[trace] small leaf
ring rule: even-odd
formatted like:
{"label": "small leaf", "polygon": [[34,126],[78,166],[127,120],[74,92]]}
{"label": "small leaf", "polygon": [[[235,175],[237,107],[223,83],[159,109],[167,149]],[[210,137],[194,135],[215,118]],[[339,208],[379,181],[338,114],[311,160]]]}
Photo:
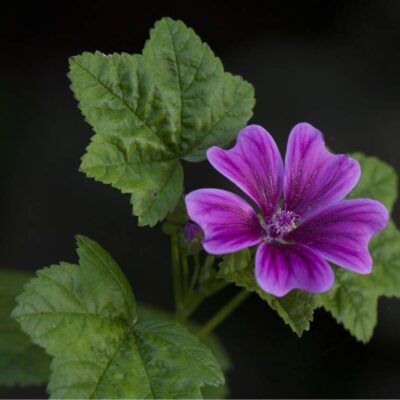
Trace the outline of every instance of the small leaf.
{"label": "small leaf", "polygon": [[[319,296],[322,306],[334,316],[351,334],[364,343],[369,341],[372,336],[377,320],[377,304],[379,296],[400,296],[400,233],[393,222],[390,222],[387,228],[374,237],[370,243],[369,248],[373,261],[373,272],[368,275],[360,275],[342,268],[335,268],[335,284],[332,290]],[[349,196],[353,198],[372,198],[382,202],[391,210],[397,195],[397,177],[393,168],[374,157],[368,157],[362,154],[357,153],[352,155],[360,162],[362,173],[360,183]]]}
{"label": "small leaf", "polygon": [[33,341],[41,346],[54,357],[50,382],[48,388],[52,398],[182,398],[201,397],[200,388],[205,385],[219,385],[224,381],[223,374],[209,349],[183,327],[174,322],[155,320],[137,321],[136,307],[133,295],[128,283],[117,264],[106,251],[90,239],[81,236],[77,237],[80,266],[65,263],[38,271],[36,278],[29,282],[23,294],[18,297],[18,305],[12,315],[20,323],[23,330],[30,335]]}
{"label": "small leaf", "polygon": [[49,369],[50,357],[46,355],[42,349],[32,343],[27,335],[21,331],[18,325],[10,316],[12,310],[15,306],[15,298],[22,292],[23,286],[32,276],[31,274],[5,270],[0,271],[0,385],[5,386],[17,385],[22,386],[39,385],[46,382],[50,373]]}
{"label": "small leaf", "polygon": [[250,291],[254,291],[273,308],[284,321],[300,337],[304,331],[308,330],[313,317],[314,310],[318,305],[317,298],[311,294],[300,290],[296,290],[281,298],[275,297],[263,291],[258,285],[254,276],[254,266],[249,250],[247,249],[224,256],[218,275],[219,277],[237,285],[245,288]]}
{"label": "small leaf", "polygon": [[71,58],[69,77],[72,83],[71,87],[79,103],[79,107],[88,123],[93,127],[95,134],[82,160],[81,169],[86,175],[131,195],[134,214],[138,216],[140,225],[154,225],[174,209],[183,191],[183,171],[179,159],[198,161],[204,159],[207,148],[213,145],[227,145],[251,117],[255,101],[253,87],[241,78],[225,72],[221,62],[206,44],[202,42],[192,29],[188,28],[180,21],[165,18],[155,24],[142,55],[116,54],[108,56],[98,53],[86,53]]}

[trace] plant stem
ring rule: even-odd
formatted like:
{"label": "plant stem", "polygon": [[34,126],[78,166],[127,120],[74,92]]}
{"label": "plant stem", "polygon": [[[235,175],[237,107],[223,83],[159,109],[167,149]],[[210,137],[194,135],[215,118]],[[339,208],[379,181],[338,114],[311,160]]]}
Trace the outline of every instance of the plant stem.
{"label": "plant stem", "polygon": [[231,300],[216,313],[196,334],[198,338],[203,338],[206,336],[222,322],[226,318],[251,294],[248,290],[243,289],[235,295]]}
{"label": "plant stem", "polygon": [[186,256],[184,255],[181,256],[182,271],[183,291],[184,299],[188,295],[189,283],[189,274],[188,261]]}
{"label": "plant stem", "polygon": [[214,262],[215,258],[215,256],[208,254],[207,254],[204,264],[204,269],[206,269],[211,268]]}
{"label": "plant stem", "polygon": [[171,233],[171,256],[172,266],[173,284],[175,307],[177,312],[181,307],[181,302],[182,298],[181,293],[181,285],[180,266],[179,253],[178,242],[178,238],[176,233]]}
{"label": "plant stem", "polygon": [[213,295],[229,285],[229,283],[227,282],[221,282],[215,286],[212,290],[205,293],[206,292],[198,292],[194,295],[189,303],[185,305],[185,308],[182,314],[183,318],[186,319],[202,304],[205,299]]}
{"label": "plant stem", "polygon": [[198,253],[193,256],[194,258],[194,269],[191,281],[189,288],[190,291],[192,291],[196,284],[197,280],[199,276],[200,270],[200,261]]}

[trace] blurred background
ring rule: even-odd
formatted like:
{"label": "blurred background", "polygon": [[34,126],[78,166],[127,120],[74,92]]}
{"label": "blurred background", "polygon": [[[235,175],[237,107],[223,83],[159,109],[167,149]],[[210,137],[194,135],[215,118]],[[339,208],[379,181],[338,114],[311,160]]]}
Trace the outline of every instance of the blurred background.
{"label": "blurred background", "polygon": [[[163,15],[181,19],[198,33],[222,59],[227,70],[241,75],[255,85],[257,103],[252,121],[266,127],[284,151],[288,133],[294,124],[301,121],[310,122],[324,132],[328,145],[336,152],[360,151],[380,157],[400,170],[400,1],[380,1],[263,1],[262,6],[246,1],[234,6],[233,2],[115,1],[71,1],[65,2],[4,2],[0,11],[0,267],[18,270],[34,270],[63,260],[76,261],[74,234],[82,233],[96,240],[113,255],[129,278],[138,299],[151,304],[171,308],[173,304],[170,281],[169,242],[159,229],[138,228],[127,197],[110,187],[88,179],[78,171],[80,160],[92,134],[77,108],[66,77],[68,57],[86,51],[140,53],[153,23]],[[324,311],[318,309],[311,329],[300,340],[258,296],[253,296],[215,332],[223,341],[235,364],[228,377],[232,398],[320,398],[400,398],[400,300],[382,298],[379,303],[379,319],[374,338],[366,346],[358,343]],[[185,164],[186,191],[201,187],[229,187],[228,182],[205,163]],[[195,316],[198,321],[204,321],[236,291],[232,288],[206,303]],[[0,389],[0,397],[46,397],[45,387],[18,389]],[[399,206],[395,210],[395,220],[399,222]]]}

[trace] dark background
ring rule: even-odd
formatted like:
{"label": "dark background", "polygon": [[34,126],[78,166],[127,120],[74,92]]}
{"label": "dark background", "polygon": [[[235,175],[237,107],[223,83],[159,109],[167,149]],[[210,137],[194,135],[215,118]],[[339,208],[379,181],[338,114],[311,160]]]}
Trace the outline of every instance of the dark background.
{"label": "dark background", "polygon": [[[168,239],[158,229],[138,228],[127,197],[112,188],[88,179],[78,172],[80,158],[91,136],[91,130],[78,111],[66,77],[68,57],[85,51],[120,52],[140,52],[154,22],[164,15],[182,19],[206,41],[222,59],[227,70],[242,75],[256,86],[257,103],[252,121],[264,125],[273,135],[283,151],[291,126],[300,121],[311,122],[325,133],[327,143],[336,152],[362,151],[382,158],[400,170],[399,146],[400,138],[400,1],[262,1],[258,6],[247,1],[235,6],[232,2],[184,2],[153,1],[88,1],[12,3],[3,1],[0,11],[0,255],[1,267],[32,270],[63,260],[76,261],[74,235],[80,232],[98,241],[118,260],[131,282],[138,299],[155,305],[172,307]],[[311,330],[299,340],[264,303],[254,295],[216,331],[236,364],[228,376],[232,397],[371,397],[400,397],[400,300],[380,299],[379,319],[374,338],[366,346],[358,343],[324,311],[317,311]],[[186,165],[186,190],[207,186],[223,187],[229,184],[205,163]],[[232,287],[207,303],[195,316],[202,322],[234,292]],[[0,389],[0,397],[45,397],[45,388]],[[394,215],[398,222],[399,207]]]}

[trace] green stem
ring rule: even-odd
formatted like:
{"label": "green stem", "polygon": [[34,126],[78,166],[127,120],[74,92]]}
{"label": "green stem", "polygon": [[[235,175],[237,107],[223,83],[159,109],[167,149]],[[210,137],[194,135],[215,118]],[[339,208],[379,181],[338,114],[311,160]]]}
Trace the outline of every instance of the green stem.
{"label": "green stem", "polygon": [[200,261],[198,253],[193,256],[194,258],[194,269],[189,289],[191,291],[193,290],[196,284],[197,280],[199,276],[200,270]]}
{"label": "green stem", "polygon": [[215,259],[215,256],[208,254],[207,254],[204,264],[204,269],[206,269],[211,268],[214,263]]}
{"label": "green stem", "polygon": [[183,292],[185,298],[188,294],[189,284],[189,270],[187,257],[184,255],[183,254],[181,258],[182,268],[182,274],[183,288]]}
{"label": "green stem", "polygon": [[183,318],[186,319],[202,304],[205,299],[213,295],[221,290],[230,284],[227,282],[220,282],[219,284],[215,286],[212,290],[207,292],[208,293],[203,292],[199,292],[195,293],[191,300],[188,304],[186,304],[185,308],[182,314],[183,314]]}
{"label": "green stem", "polygon": [[214,329],[235,310],[235,309],[252,293],[244,289],[239,292],[209,320],[196,334],[198,338],[203,338],[206,336]]}
{"label": "green stem", "polygon": [[171,256],[172,266],[173,284],[175,307],[177,312],[181,307],[181,302],[182,298],[181,291],[181,285],[180,266],[179,253],[178,242],[178,238],[176,233],[171,233]]}

